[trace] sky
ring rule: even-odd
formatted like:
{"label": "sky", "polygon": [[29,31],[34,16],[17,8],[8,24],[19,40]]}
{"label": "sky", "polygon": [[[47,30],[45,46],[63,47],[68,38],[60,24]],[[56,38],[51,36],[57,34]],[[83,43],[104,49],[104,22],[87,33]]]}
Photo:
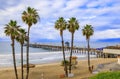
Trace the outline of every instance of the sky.
{"label": "sky", "polygon": [[[85,37],[82,35],[82,31],[81,31],[86,24],[91,24],[94,29],[94,35],[92,36],[91,37],[90,41],[95,42],[120,42],[120,0],[0,0],[0,41],[10,41],[10,38],[8,37],[4,34],[4,30],[5,24],[6,24],[11,20],[16,20],[18,24],[19,25],[27,31],[27,25],[23,22],[21,18],[22,14],[23,11],[27,9],[28,5],[29,6],[36,9],[40,17],[40,19],[37,24],[36,24],[31,27],[30,36],[30,40],[33,42],[57,42],[61,40],[59,33],[59,31],[54,28],[55,21],[60,17],[64,17],[67,22],[70,19],[68,18],[74,17],[78,20],[80,27],[80,29],[76,31],[74,37],[74,41],[78,42],[82,42],[86,41]],[[65,31],[64,32],[64,40],[66,41],[70,41],[71,39],[71,33],[67,30]]]}

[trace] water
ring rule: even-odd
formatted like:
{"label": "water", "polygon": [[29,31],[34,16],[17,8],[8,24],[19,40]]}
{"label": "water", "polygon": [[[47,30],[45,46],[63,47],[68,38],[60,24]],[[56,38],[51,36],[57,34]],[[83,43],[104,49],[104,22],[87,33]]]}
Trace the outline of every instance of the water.
{"label": "water", "polygon": [[[54,51],[46,50],[39,48],[31,48],[30,46],[30,63],[35,64],[42,64],[54,62],[59,62],[63,60],[63,56],[61,51]],[[0,67],[8,67],[13,66],[13,62],[12,53],[10,42],[0,42]],[[16,56],[16,60],[17,66],[20,66],[21,63],[20,54],[21,56],[20,51],[20,45],[17,43],[15,43]],[[87,55],[83,54],[85,55],[82,55],[78,53],[74,53],[73,56],[77,56],[79,60],[80,58],[80,60],[83,59],[87,59]],[[26,62],[26,47],[24,47],[24,65]],[[69,55],[69,51],[66,51],[66,57],[68,60],[70,53]],[[95,57],[95,55],[91,56],[94,57]]]}
{"label": "water", "polygon": [[[10,42],[0,42],[0,54],[11,54],[12,51],[11,44]],[[39,48],[40,49],[36,48],[30,48],[30,52],[34,52],[32,53],[39,52],[48,52],[48,50],[41,49]],[[20,53],[21,48],[20,50],[20,44],[19,43],[15,43],[15,49],[16,53]],[[25,48],[26,48],[24,45],[24,54],[26,50]]]}
{"label": "water", "polygon": [[[14,66],[13,65],[13,63],[12,60],[13,62],[12,53],[11,43],[9,42],[0,42],[0,67]],[[31,48],[30,46],[30,61],[33,63],[32,61],[34,61],[34,59],[40,59],[39,55],[41,54],[45,54],[45,53],[49,51],[47,50],[46,50],[39,48]],[[20,52],[20,44],[19,43],[15,43],[15,49],[16,57],[17,65],[19,66],[21,62],[20,55],[21,55]],[[26,48],[24,45],[24,64],[26,60],[26,58],[25,60],[26,56]]]}

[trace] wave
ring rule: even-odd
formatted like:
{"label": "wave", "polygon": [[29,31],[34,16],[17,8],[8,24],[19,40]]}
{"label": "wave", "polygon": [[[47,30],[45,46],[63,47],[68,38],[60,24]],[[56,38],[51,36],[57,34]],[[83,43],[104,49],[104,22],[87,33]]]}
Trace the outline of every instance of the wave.
{"label": "wave", "polygon": [[[33,53],[35,52],[30,52],[30,54],[29,58],[30,56],[29,60],[30,58],[30,63],[34,63],[32,64],[36,63],[35,64],[47,63],[59,61],[63,60],[63,56],[62,51],[56,51],[52,52],[37,52]],[[0,60],[0,66],[5,66],[6,64],[6,66],[14,64],[13,63],[12,54],[1,54],[0,57],[1,62]],[[79,60],[80,59],[87,58],[87,54],[73,53],[73,56],[77,56]],[[21,56],[20,58],[21,54],[19,53],[16,54],[16,59],[17,65],[20,65],[21,61]],[[70,53],[68,51],[64,51],[66,52],[66,58],[69,59],[69,57]],[[26,63],[26,53],[24,53],[24,63]],[[95,55],[91,55],[91,57],[95,57]]]}

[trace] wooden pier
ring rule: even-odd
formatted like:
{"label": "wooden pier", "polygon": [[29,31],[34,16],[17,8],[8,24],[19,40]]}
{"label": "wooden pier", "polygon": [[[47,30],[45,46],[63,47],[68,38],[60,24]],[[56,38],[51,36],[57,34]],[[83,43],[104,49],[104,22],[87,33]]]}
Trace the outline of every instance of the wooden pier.
{"label": "wooden pier", "polygon": [[[62,46],[52,45],[38,44],[29,44],[30,47],[37,48],[41,48],[46,50],[55,51],[62,51]],[[104,54],[102,50],[94,49],[96,48],[91,48],[89,52],[90,52],[90,55],[97,55],[98,59],[100,57],[104,57]],[[73,53],[87,54],[87,48],[73,47]],[[65,51],[71,52],[70,51],[71,47],[64,46],[66,47],[64,47]]]}

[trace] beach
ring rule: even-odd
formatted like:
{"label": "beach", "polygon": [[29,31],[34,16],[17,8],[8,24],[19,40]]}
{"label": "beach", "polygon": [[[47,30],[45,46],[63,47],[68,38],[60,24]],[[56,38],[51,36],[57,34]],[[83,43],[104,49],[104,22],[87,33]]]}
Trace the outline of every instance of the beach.
{"label": "beach", "polygon": [[[42,64],[39,65],[38,63],[35,67],[36,68],[30,68],[30,72],[29,79],[88,79],[88,77],[93,76],[91,75],[95,75],[88,72],[87,60],[79,60],[77,66],[77,68],[76,69],[72,69],[72,73],[74,73],[74,77],[70,78],[60,78],[60,75],[63,75],[64,73],[63,65],[62,67],[60,62],[56,63]],[[9,67],[5,68],[0,68],[0,79],[15,79],[15,77],[13,67]],[[95,66],[94,67],[94,69],[96,68],[98,64],[102,64],[106,63],[117,62],[117,58],[96,58],[91,60],[91,65]],[[20,79],[21,75],[20,67],[18,67],[18,73]],[[24,67],[24,75],[26,74],[25,70],[26,70]]]}

